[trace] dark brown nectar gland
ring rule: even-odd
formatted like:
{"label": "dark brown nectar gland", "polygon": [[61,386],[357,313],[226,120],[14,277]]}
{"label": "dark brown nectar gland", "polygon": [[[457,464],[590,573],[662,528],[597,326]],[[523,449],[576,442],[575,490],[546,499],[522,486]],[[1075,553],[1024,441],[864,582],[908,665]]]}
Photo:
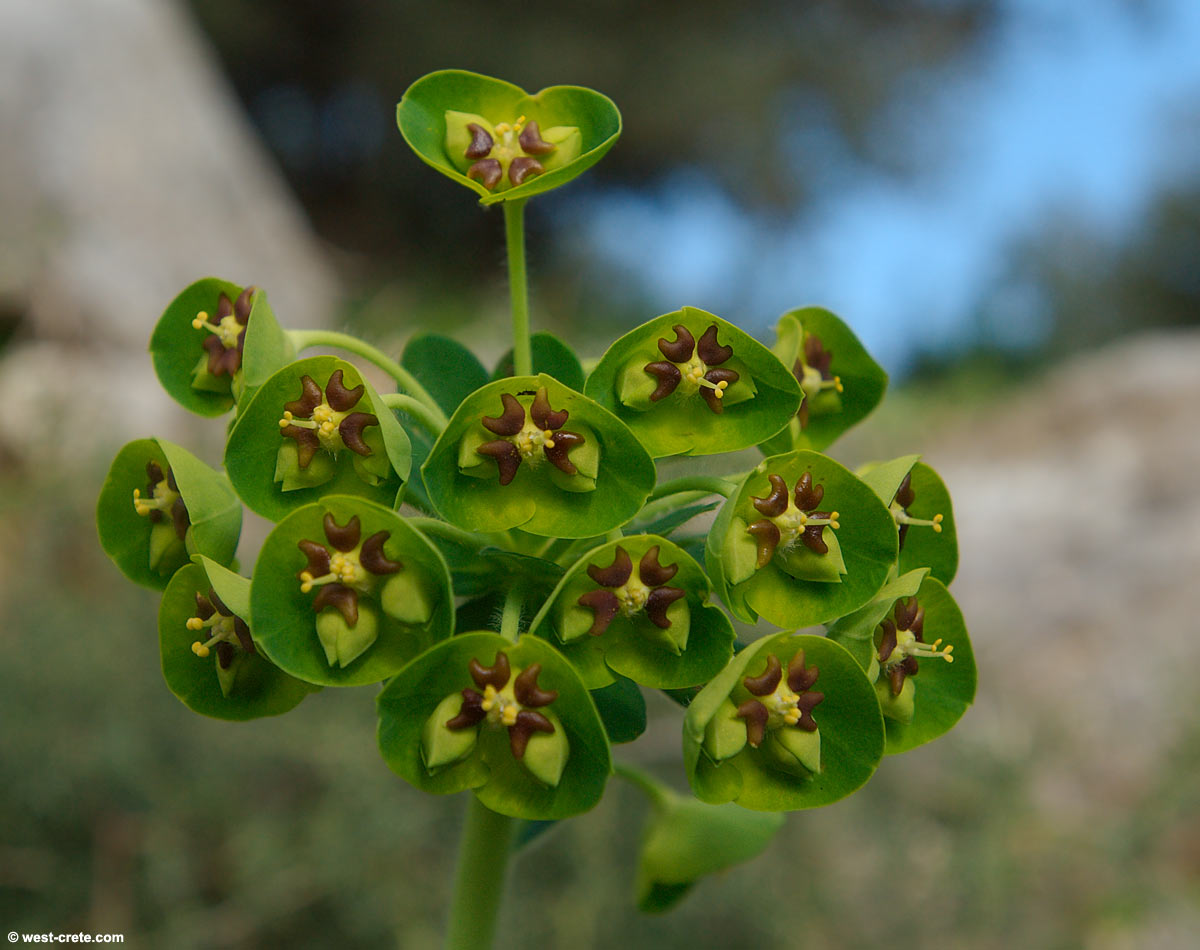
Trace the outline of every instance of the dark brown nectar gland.
{"label": "dark brown nectar gland", "polygon": [[480,421],[483,427],[500,438],[483,443],[476,448],[476,453],[495,460],[501,486],[511,483],[523,461],[538,462],[540,452],[543,457],[566,475],[574,475],[578,472],[568,453],[586,442],[584,435],[562,429],[569,416],[569,410],[552,410],[545,386],[536,391],[528,413],[514,394],[501,393],[503,412],[497,417],[483,416]]}
{"label": "dark brown nectar gland", "polygon": [[834,530],[840,529],[839,512],[817,511],[824,494],[823,486],[814,486],[810,472],[805,472],[799,479],[790,498],[785,480],[777,474],[768,474],[771,490],[766,497],[752,497],[751,501],[757,512],[765,517],[749,524],[746,530],[754,537],[757,548],[756,568],[761,569],[770,563],[777,551],[801,543],[816,555],[825,555],[829,549],[822,537],[823,529],[827,526]]}
{"label": "dark brown nectar gland", "polygon": [[896,492],[894,499],[889,509],[898,525],[899,543],[899,550],[903,550],[904,543],[910,526],[927,526],[932,528],[935,533],[941,533],[944,516],[940,513],[935,514],[932,519],[919,519],[911,517],[906,510],[915,502],[916,494],[911,485],[911,471],[904,478]]}
{"label": "dark brown nectar gland", "polygon": [[630,618],[644,609],[648,618],[661,629],[670,629],[672,622],[667,615],[668,607],[687,595],[683,589],[664,585],[678,572],[678,564],[662,566],[659,562],[660,545],[653,545],[640,559],[636,574],[630,555],[623,547],[617,546],[613,563],[604,569],[591,563],[586,568],[588,576],[603,588],[583,594],[577,601],[579,605],[593,610],[595,620],[587,633],[596,637],[604,633],[619,612]]}
{"label": "dark brown nectar gland", "polygon": [[210,636],[206,642],[196,641],[191,644],[191,651],[198,657],[207,659],[212,649],[216,649],[218,663],[222,669],[229,670],[239,650],[247,654],[253,654],[257,652],[246,623],[226,606],[211,587],[206,595],[196,592],[196,615],[186,621],[187,630],[195,632],[205,630]]}
{"label": "dark brown nectar gland", "polygon": [[905,679],[919,673],[918,658],[943,658],[948,664],[953,662],[953,645],[940,646],[943,642],[940,637],[931,644],[926,644],[923,639],[924,608],[919,605],[916,597],[896,601],[894,609],[894,620],[886,618],[882,621],[876,635],[877,657],[880,667],[880,675],[888,678],[892,696],[899,696],[904,687]]}
{"label": "dark brown nectar gland", "polygon": [[486,721],[492,727],[508,729],[511,753],[518,760],[523,758],[530,739],[534,732],[554,733],[555,728],[548,718],[535,710],[549,705],[558,698],[557,691],[543,689],[536,684],[542,668],[537,662],[513,675],[507,655],[502,651],[497,651],[492,667],[486,667],[473,658],[468,665],[469,674],[481,692],[470,688],[462,690],[462,703],[458,714],[443,725],[455,731],[474,727]]}
{"label": "dark brown nectar gland", "polygon": [[165,474],[160,464],[154,460],[148,460],[146,467],[148,483],[145,494],[139,489],[133,490],[133,502],[136,513],[149,519],[152,524],[160,524],[169,516],[179,541],[183,541],[190,526],[189,513],[182,498],[173,474],[169,467]]}
{"label": "dark brown nectar gland", "polygon": [[380,424],[375,414],[352,410],[364,397],[365,387],[361,384],[349,390],[344,384],[343,371],[339,369],[332,373],[324,390],[308,375],[301,377],[301,395],[299,399],[285,403],[283,415],[279,422],[282,436],[295,439],[298,449],[298,466],[306,470],[318,450],[323,449],[335,455],[345,447],[363,457],[372,456],[372,450],[363,439],[363,429]]}
{"label": "dark brown nectar gland", "polygon": [[471,133],[472,139],[463,156],[474,161],[466,171],[466,178],[478,181],[490,192],[502,182],[506,174],[512,186],[519,186],[529,177],[544,173],[545,169],[536,156],[544,156],[554,152],[557,146],[542,140],[537,120],[527,120],[523,114],[513,123],[500,123],[494,127],[495,137],[477,123],[469,123],[466,129]]}
{"label": "dark brown nectar gland", "polygon": [[797,416],[802,429],[806,429],[809,423],[809,399],[824,391],[833,390],[840,394],[843,390],[842,380],[831,372],[832,352],[825,350],[823,343],[815,333],[808,333],[805,337],[802,356],[795,361],[792,372],[800,384],[804,395]]}
{"label": "dark brown nectar gland", "polygon": [[657,380],[657,387],[649,398],[655,403],[679,390],[685,394],[699,393],[712,412],[719,414],[723,412],[724,391],[741,377],[735,370],[719,367],[733,355],[732,347],[720,345],[717,339],[717,327],[715,323],[708,328],[697,342],[687,328],[680,324],[674,325],[675,341],[659,338],[657,347],[666,360],[648,363],[643,369]]}
{"label": "dark brown nectar gland", "polygon": [[321,587],[313,602],[313,611],[319,613],[327,606],[338,609],[349,628],[358,623],[359,594],[371,592],[375,584],[372,578],[397,573],[403,569],[403,562],[390,560],[384,553],[383,546],[390,537],[390,531],[379,531],[360,543],[361,525],[358,516],[354,516],[344,525],[338,525],[332,513],[326,513],[322,523],[328,545],[305,539],[298,542],[298,547],[308,560],[306,567],[298,573],[301,593],[310,593],[314,587]]}
{"label": "dark brown nectar gland", "polygon": [[246,330],[252,307],[252,298],[257,289],[255,286],[247,286],[232,303],[224,293],[219,294],[214,323],[208,312],[200,310],[192,321],[193,328],[211,330],[202,345],[208,354],[207,372],[214,377],[231,376],[241,368]]}
{"label": "dark brown nectar gland", "polygon": [[754,698],[746,700],[737,707],[737,716],[745,720],[748,744],[757,749],[764,741],[767,732],[787,726],[795,727],[810,733],[818,729],[811,712],[824,698],[824,693],[811,691],[819,675],[818,667],[805,668],[804,650],[799,650],[789,662],[785,679],[780,661],[775,654],[768,654],[766,670],[758,676],[748,676],[743,679],[743,686]]}

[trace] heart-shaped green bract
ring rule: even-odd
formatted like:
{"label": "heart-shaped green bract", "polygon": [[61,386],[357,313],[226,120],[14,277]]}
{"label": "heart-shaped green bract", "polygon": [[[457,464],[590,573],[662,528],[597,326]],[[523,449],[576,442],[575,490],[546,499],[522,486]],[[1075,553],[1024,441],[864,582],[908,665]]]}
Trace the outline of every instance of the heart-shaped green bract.
{"label": "heart-shaped green bract", "polygon": [[445,413],[451,414],[468,395],[489,382],[489,374],[473,353],[456,340],[439,334],[423,332],[414,335],[406,343],[400,361],[402,366],[414,375]]}
{"label": "heart-shaped green bract", "polygon": [[[952,502],[948,490],[939,475],[929,466],[919,461],[920,455],[909,455],[889,461],[864,465],[857,473],[892,510],[894,516],[928,522],[939,519],[938,531],[928,524],[910,524],[899,546],[898,573],[906,573],[921,567],[929,567],[931,575],[947,585],[952,582],[957,570],[958,550]],[[906,510],[898,504],[897,491],[903,483],[905,476],[909,476],[909,487],[915,498]]]}
{"label": "heart-shaped green bract", "polygon": [[[553,334],[545,332],[536,332],[531,335],[530,344],[533,373],[552,376],[570,389],[582,391],[585,381],[585,374],[577,354],[563,341]],[[492,381],[512,376],[515,372],[513,352],[510,348],[501,358],[491,376]]]}
{"label": "heart-shaped green bract", "polygon": [[977,672],[970,640],[961,611],[943,584],[923,568],[903,575],[889,583],[870,604],[832,626],[828,634],[847,648],[868,674],[877,680],[876,689],[890,696],[886,671],[881,670],[877,653],[876,632],[882,620],[891,619],[896,601],[915,596],[918,606],[924,609],[923,640],[927,645],[939,640],[953,648],[953,663],[939,657],[918,658],[919,672],[906,678],[906,689],[912,688],[911,721],[905,722],[885,714],[886,737],[885,754],[895,754],[915,748],[941,736],[955,725],[974,700]]}
{"label": "heart-shaped green bract", "polygon": [[[803,385],[805,402],[786,429],[762,445],[763,453],[769,455],[799,449],[823,450],[869,414],[882,400],[888,381],[887,374],[868,354],[852,331],[840,318],[823,308],[809,307],[790,311],[783,315],[777,325],[777,341],[773,351]],[[812,357],[817,365],[809,365]]]}
{"label": "heart-shaped green bract", "polygon": [[755,857],[765,849],[784,822],[784,815],[768,812],[753,812],[729,803],[712,805],[662,789],[643,835],[636,880],[636,902],[640,911],[651,913],[665,912],[675,907],[705,875],[717,873]]}
{"label": "heart-shaped green bract", "polygon": [[[719,596],[735,616],[751,623],[760,615],[779,627],[799,627],[825,623],[862,607],[883,586],[896,557],[897,536],[894,521],[875,493],[862,481],[831,458],[812,451],[799,451],[764,459],[742,482],[737,492],[723,506],[708,535],[705,556],[707,571]],[[781,567],[778,552],[765,567],[754,569],[744,581],[736,576],[755,564],[755,542],[747,528],[763,516],[753,506],[752,498],[766,498],[772,490],[769,474],[783,478],[791,500],[797,482],[807,471],[814,485],[824,489],[820,510],[837,512],[839,528],[824,528],[824,541],[836,540],[837,548],[830,544],[830,557],[837,551],[846,568],[837,581],[801,580]],[[806,558],[810,556],[800,544],[794,542],[790,550]]]}
{"label": "heart-shaped green bract", "polygon": [[[465,529],[480,532],[496,532],[516,528],[541,537],[581,538],[602,534],[628,521],[642,507],[657,478],[653,462],[625,424],[597,404],[545,374],[494,381],[468,397],[453,415],[421,470],[429,499],[443,519]],[[544,388],[553,411],[568,410],[569,416],[560,431],[582,433],[586,442],[570,454],[569,459],[591,458],[594,471],[566,477],[537,447],[523,459],[510,483],[501,485],[498,463],[473,449],[500,437],[482,425],[483,417],[499,418],[505,406],[501,396],[513,396],[524,406],[527,427],[532,426],[529,410],[536,392]],[[472,474],[464,474],[460,462],[470,461]]]}
{"label": "heart-shaped green bract", "polygon": [[[462,70],[443,70],[426,75],[409,86],[397,108],[397,123],[405,140],[422,161],[480,195],[480,204],[489,205],[502,201],[528,198],[564,184],[594,165],[616,141],[621,131],[621,115],[611,100],[596,91],[576,86],[552,86],[532,95],[505,81]],[[526,178],[520,185],[508,187],[507,179],[494,193],[478,181],[468,178],[447,152],[447,112],[477,115],[493,126],[513,122],[522,116],[538,122],[543,132],[555,127],[572,127],[579,130],[578,156],[556,168],[548,160],[546,172]]]}
{"label": "heart-shaped green bract", "polygon": [[166,392],[188,410],[204,416],[222,415],[243,399],[246,393],[294,356],[294,350],[279,326],[263,290],[253,291],[248,321],[243,325],[245,332],[239,366],[232,374],[224,370],[215,375],[206,370],[210,356],[204,342],[217,335],[206,326],[195,327],[193,323],[201,312],[207,314],[211,325],[217,325],[222,295],[227,303],[234,303],[246,288],[211,276],[195,282],[183,290],[166,308],[152,334],[149,347],[157,376]]}
{"label": "heart-shaped green bract", "polygon": [[192,644],[202,641],[209,635],[188,628],[187,621],[198,616],[197,593],[211,605],[213,592],[235,617],[248,620],[250,604],[250,581],[197,554],[195,563],[186,565],[174,574],[163,595],[158,616],[160,654],[163,673],[171,692],[193,711],[217,719],[240,721],[281,714],[293,708],[306,696],[320,688],[289,676],[274,666],[260,653],[247,653],[234,644],[234,658],[227,670],[231,681],[226,694],[217,672],[220,659],[216,650],[203,658],[193,651]]}
{"label": "heart-shaped green bract", "polygon": [[647,728],[647,713],[645,700],[637,684],[627,677],[618,675],[612,683],[599,689],[590,690],[611,744],[617,744],[635,741]]}
{"label": "heart-shaped green bract", "polygon": [[[328,496],[289,514],[266,538],[256,564],[251,589],[251,612],[255,640],[273,663],[291,675],[316,685],[351,686],[378,682],[396,674],[411,658],[453,632],[454,604],[447,566],[434,544],[393,510],[359,497]],[[318,614],[313,605],[318,591],[302,592],[299,574],[306,569],[309,560],[298,544],[307,540],[332,549],[324,524],[328,514],[339,527],[359,518],[361,540],[383,531],[389,532],[383,546],[384,557],[404,565],[397,574],[367,578],[368,591],[358,591],[359,614],[368,614],[378,627],[374,642],[358,658],[343,666],[330,663],[317,628]],[[429,615],[424,622],[399,619],[382,606],[393,578],[403,578],[414,584]]]}
{"label": "heart-shaped green bract", "polygon": [[[367,380],[349,363],[327,355],[295,361],[272,375],[238,414],[226,447],[225,463],[229,476],[245,504],[261,516],[277,522],[291,512],[328,494],[355,494],[391,507],[411,469],[411,444],[407,434]],[[312,487],[300,487],[285,491],[276,479],[281,463],[281,446],[295,458],[297,442],[283,435],[281,426],[286,404],[301,399],[304,376],[311,378],[324,393],[331,377],[340,369],[345,388],[364,387],[364,394],[354,410],[373,414],[379,422],[362,430],[373,454],[366,458],[345,447],[335,455],[319,448],[305,472]],[[365,480],[359,469],[367,463],[372,467],[371,482]]]}
{"label": "heart-shaped green bract", "polygon": [[[610,748],[596,706],[571,664],[543,640],[525,635],[515,644],[494,633],[476,632],[459,635],[428,650],[405,667],[380,693],[378,739],[382,756],[392,770],[423,791],[446,795],[471,788],[488,809],[514,817],[535,820],[563,818],[589,810],[600,800],[611,768]],[[485,722],[479,726],[479,739],[468,756],[431,774],[423,759],[422,736],[427,720],[446,699],[476,686],[467,669],[472,659],[491,667],[498,652],[505,652],[513,671],[541,664],[538,687],[559,694],[548,707],[567,736],[568,755],[557,785],[551,786],[539,781],[513,756],[505,728]]]}
{"label": "heart-shaped green bract", "polygon": [[[656,318],[626,334],[611,345],[587,379],[583,392],[625,421],[655,458],[681,454],[704,455],[735,451],[759,444],[779,432],[795,414],[801,401],[801,388],[789,369],[770,350],[731,323],[695,307],[685,308]],[[717,379],[697,383],[688,373],[690,367],[699,367],[705,377],[731,370],[738,378],[729,382],[720,400],[713,400],[722,410],[716,412],[701,394],[721,382]],[[672,362],[659,347],[659,340],[676,343],[676,325],[685,327],[696,343],[688,359]],[[703,363],[698,356],[703,336],[715,325],[717,348],[731,347],[733,353],[719,363]],[[672,392],[654,400],[659,378],[645,366],[674,366],[681,376]]]}
{"label": "heart-shaped green bract", "polygon": [[[698,799],[712,803],[731,801],[757,811],[787,811],[827,805],[844,797],[861,787],[875,770],[883,754],[884,726],[873,686],[851,654],[829,638],[785,632],[756,641],[734,657],[730,664],[702,690],[689,707],[684,722],[684,757],[689,781]],[[767,743],[756,749],[747,744],[741,751],[717,764],[704,748],[706,729],[733,697],[745,692],[743,678],[762,673],[768,654],[774,654],[785,669],[797,651],[803,649],[806,665],[820,671],[812,690],[823,694],[823,700],[811,711],[820,735],[820,771],[803,777],[777,767],[766,753]]]}
{"label": "heart-shaped green bract", "polygon": [[[595,548],[572,566],[532,622],[529,630],[551,641],[574,664],[589,689],[598,689],[613,682],[617,673],[650,688],[681,688],[703,683],[723,669],[732,655],[734,632],[729,619],[719,607],[708,603],[711,588],[702,568],[678,546],[660,536],[628,536]],[[624,605],[600,635],[579,634],[590,627],[598,616],[596,610],[580,604],[579,600],[608,589]],[[644,599],[653,588],[681,590],[686,595],[672,602],[663,619],[672,626],[662,629],[652,622],[644,604],[637,607],[630,599]],[[614,587],[603,586],[589,575],[588,569],[604,569],[615,563],[619,549],[627,555],[633,570],[627,582]],[[658,584],[648,583],[641,575],[640,564],[653,548],[658,548],[657,563],[667,569],[676,568],[674,575]]]}
{"label": "heart-shaped green bract", "polygon": [[[240,538],[242,507],[227,478],[179,446],[161,439],[139,439],[124,446],[115,458],[97,502],[97,528],[102,547],[126,577],[138,584],[163,591],[173,573],[188,562],[192,553],[204,553],[221,564],[231,564]],[[161,485],[156,496],[151,494],[149,463],[158,466],[164,476],[169,473],[178,485],[176,493]],[[164,497],[166,506],[158,517],[139,514],[134,501],[135,489],[143,502],[160,503]],[[173,498],[181,499],[189,519],[182,541],[174,523]]]}

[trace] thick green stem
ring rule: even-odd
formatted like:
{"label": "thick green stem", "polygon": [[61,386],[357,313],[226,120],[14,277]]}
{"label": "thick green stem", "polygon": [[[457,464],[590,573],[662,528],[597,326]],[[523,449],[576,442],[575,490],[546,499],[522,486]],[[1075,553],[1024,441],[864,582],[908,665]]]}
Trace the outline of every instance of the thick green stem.
{"label": "thick green stem", "polygon": [[656,486],[649,496],[650,502],[667,496],[684,492],[701,491],[707,494],[718,494],[728,497],[737,489],[737,483],[729,479],[713,476],[706,476],[699,475],[681,477],[663,482]]}
{"label": "thick green stem", "polygon": [[524,216],[525,199],[503,202],[506,232],[507,257],[512,318],[514,375],[521,376],[531,375],[533,371],[530,336],[530,324],[525,249]]}
{"label": "thick green stem", "polygon": [[520,636],[520,623],[524,602],[524,592],[519,585],[514,585],[507,593],[503,608],[500,633],[508,640],[515,643]]}
{"label": "thick green stem", "polygon": [[406,369],[377,348],[349,334],[327,330],[290,330],[288,335],[298,351],[317,346],[324,346],[342,349],[362,357],[386,372],[403,388],[427,407],[434,419],[438,419],[441,429],[446,425],[447,418],[434,399],[416,378]]}
{"label": "thick green stem", "polygon": [[449,950],[487,950],[492,946],[498,912],[503,893],[514,821],[510,818],[497,814],[481,804],[475,796],[471,794],[464,828],[460,842],[454,892],[445,947]]}
{"label": "thick green stem", "polygon": [[423,402],[409,395],[400,393],[384,393],[381,397],[385,405],[393,409],[399,409],[407,413],[422,425],[436,440],[442,433],[444,426],[444,421],[440,422]]}

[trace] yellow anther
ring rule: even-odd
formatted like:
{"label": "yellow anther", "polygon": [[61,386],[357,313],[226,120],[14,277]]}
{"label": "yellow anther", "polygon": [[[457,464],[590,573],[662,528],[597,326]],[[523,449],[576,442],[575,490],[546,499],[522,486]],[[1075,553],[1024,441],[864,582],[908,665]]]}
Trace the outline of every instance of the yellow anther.
{"label": "yellow anther", "polygon": [[207,312],[203,311],[199,311],[196,316],[192,321],[192,325],[194,329],[200,329],[207,323],[209,316]]}
{"label": "yellow anther", "polygon": [[544,448],[553,448],[555,444],[553,438],[547,438],[544,444]]}
{"label": "yellow anther", "polygon": [[195,631],[203,629],[203,621],[198,617],[192,617],[187,619],[186,624],[187,629]]}
{"label": "yellow anther", "polygon": [[481,708],[485,711],[490,711],[496,704],[497,691],[493,685],[489,684],[485,688],[484,693],[484,697],[481,703]]}
{"label": "yellow anther", "polygon": [[717,385],[718,390],[723,391],[727,388],[729,384],[727,380],[721,380]]}
{"label": "yellow anther", "polygon": [[939,513],[934,516],[932,526],[935,533],[942,533],[942,521],[944,520],[944,516]]}
{"label": "yellow anther", "polygon": [[548,444],[553,438],[554,433],[551,429],[543,430],[543,437],[547,440]]}
{"label": "yellow anther", "polygon": [[843,385],[840,376],[834,376],[834,387],[839,394],[844,392]]}
{"label": "yellow anther", "polygon": [[205,658],[210,655],[210,651],[208,647],[199,641],[195,641],[191,646],[192,653],[201,658]]}
{"label": "yellow anther", "polygon": [[795,725],[800,719],[800,711],[794,708],[788,711],[784,716],[784,721],[790,725]]}
{"label": "yellow anther", "polygon": [[717,388],[714,392],[715,397],[718,399],[722,399],[724,395],[724,390],[721,388]]}
{"label": "yellow anther", "polygon": [[502,135],[510,131],[511,131],[511,126],[507,122],[503,122],[495,125],[495,130],[497,133]]}
{"label": "yellow anther", "polygon": [[301,583],[301,593],[307,593],[312,590],[314,579],[313,575],[308,571],[303,571],[299,576]]}
{"label": "yellow anther", "polygon": [[510,726],[515,725],[517,719],[518,711],[516,707],[512,705],[504,707],[502,714],[502,721],[505,726]]}
{"label": "yellow anther", "polygon": [[839,512],[835,511],[831,513],[829,521],[830,526],[835,530],[840,528],[840,524],[838,520],[840,516]]}

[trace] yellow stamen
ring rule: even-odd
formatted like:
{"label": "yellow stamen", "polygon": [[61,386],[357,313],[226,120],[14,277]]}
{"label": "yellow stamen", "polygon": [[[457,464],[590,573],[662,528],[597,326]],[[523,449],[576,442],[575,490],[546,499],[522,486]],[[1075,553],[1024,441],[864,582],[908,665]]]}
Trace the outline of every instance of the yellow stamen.
{"label": "yellow stamen", "polygon": [[194,329],[201,329],[206,325],[209,319],[209,315],[206,311],[200,310],[192,321],[192,325]]}
{"label": "yellow stamen", "polygon": [[205,623],[198,617],[192,617],[187,619],[186,624],[187,629],[194,631],[197,631],[203,629]]}
{"label": "yellow stamen", "polygon": [[842,394],[844,390],[842,382],[840,376],[834,376],[834,387],[837,393]]}
{"label": "yellow stamen", "polygon": [[210,654],[209,647],[198,641],[192,643],[191,648],[192,652],[197,656],[201,658],[207,658]]}
{"label": "yellow stamen", "polygon": [[301,593],[309,593],[312,589],[315,578],[313,576],[309,571],[303,571],[299,576],[301,583]]}
{"label": "yellow stamen", "polygon": [[502,713],[502,721],[505,726],[510,726],[515,725],[517,718],[518,711],[516,707],[512,705],[504,706]]}

